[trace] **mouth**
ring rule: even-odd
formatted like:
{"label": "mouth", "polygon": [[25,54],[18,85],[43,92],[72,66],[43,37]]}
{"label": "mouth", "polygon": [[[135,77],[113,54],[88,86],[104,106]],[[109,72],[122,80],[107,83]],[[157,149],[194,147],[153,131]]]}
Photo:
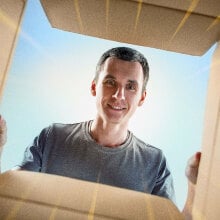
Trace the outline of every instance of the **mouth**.
{"label": "mouth", "polygon": [[112,109],[117,111],[121,111],[126,109],[126,107],[118,105],[108,104],[108,106]]}

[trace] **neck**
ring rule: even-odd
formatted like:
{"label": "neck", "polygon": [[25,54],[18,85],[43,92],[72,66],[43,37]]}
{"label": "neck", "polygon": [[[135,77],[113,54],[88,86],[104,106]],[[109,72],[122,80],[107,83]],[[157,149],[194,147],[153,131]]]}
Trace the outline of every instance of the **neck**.
{"label": "neck", "polygon": [[127,126],[124,126],[112,123],[113,124],[105,123],[102,121],[94,120],[91,125],[90,128],[90,134],[95,141],[101,145],[105,146],[106,147],[111,147],[111,148],[120,146],[121,145],[126,142],[126,141],[128,137],[128,131]]}

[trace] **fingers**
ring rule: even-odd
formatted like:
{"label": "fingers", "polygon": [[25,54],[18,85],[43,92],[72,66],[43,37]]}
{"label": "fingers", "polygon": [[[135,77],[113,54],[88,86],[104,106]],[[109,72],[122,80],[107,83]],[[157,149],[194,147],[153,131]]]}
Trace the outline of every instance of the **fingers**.
{"label": "fingers", "polygon": [[189,159],[188,164],[190,167],[195,168],[197,167],[198,168],[200,161],[201,156],[201,152],[197,152]]}
{"label": "fingers", "polygon": [[6,122],[2,116],[0,114],[0,134],[4,133],[7,129]]}
{"label": "fingers", "polygon": [[2,116],[0,114],[0,148],[6,143],[7,135],[7,127],[6,122]]}
{"label": "fingers", "polygon": [[192,184],[196,184],[197,180],[199,167],[201,156],[201,152],[196,152],[188,161],[185,173],[187,178],[188,178],[188,182],[189,180]]}

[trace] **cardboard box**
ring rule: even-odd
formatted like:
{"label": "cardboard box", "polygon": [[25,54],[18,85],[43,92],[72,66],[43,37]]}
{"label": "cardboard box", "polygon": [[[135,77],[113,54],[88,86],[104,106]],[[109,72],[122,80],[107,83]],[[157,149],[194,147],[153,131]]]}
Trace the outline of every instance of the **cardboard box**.
{"label": "cardboard box", "polygon": [[[220,20],[219,16],[220,8],[219,0],[202,0],[198,1],[172,0],[168,1],[158,0],[105,0],[40,0],[52,26],[64,30],[107,39],[151,47],[194,55],[202,55],[213,45],[220,40]],[[0,176],[0,219],[4,217],[26,219],[33,214],[36,218],[41,215],[53,219],[57,216],[66,216],[66,218],[91,218],[96,214],[96,219],[115,218],[137,217],[140,210],[140,217],[147,216],[149,219],[160,216],[160,219],[181,217],[178,212],[169,201],[135,192],[113,188],[96,184],[86,183],[76,180],[63,179],[60,177],[22,172],[20,173],[9,172]],[[193,210],[193,219],[208,219],[215,220],[219,219],[220,213],[219,205],[220,199],[220,176],[219,172],[220,162],[220,76],[220,43],[219,43],[213,58],[209,82],[203,138],[202,157]],[[10,63],[12,58],[26,1],[22,0],[0,0],[0,90],[2,94]],[[80,194],[67,191],[68,187],[77,189]],[[120,208],[116,208],[116,198]],[[83,204],[78,202],[83,199]],[[56,191],[60,197],[56,197]],[[84,199],[88,202],[84,204]]]}

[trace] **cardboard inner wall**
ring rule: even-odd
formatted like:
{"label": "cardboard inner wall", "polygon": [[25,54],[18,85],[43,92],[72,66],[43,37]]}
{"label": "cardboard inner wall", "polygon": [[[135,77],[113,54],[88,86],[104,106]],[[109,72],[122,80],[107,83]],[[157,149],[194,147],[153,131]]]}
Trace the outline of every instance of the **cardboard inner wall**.
{"label": "cardboard inner wall", "polygon": [[220,143],[220,41],[217,47],[213,56],[211,67],[207,99],[206,108],[206,112],[204,128],[203,145],[202,154],[202,158],[200,166],[198,183],[196,191],[196,198],[195,196],[193,215],[195,220],[199,219],[215,220],[219,219],[220,213],[219,203],[220,201]]}
{"label": "cardboard inner wall", "polygon": [[173,220],[183,220],[183,217],[176,207],[170,200],[156,196],[134,191],[80,180],[48,174],[24,171],[10,171],[1,175],[0,176],[0,205],[1,209],[0,214],[0,219],[55,219],[80,219],[91,220],[98,219],[102,220],[115,219],[121,219],[158,220],[162,219]]}
{"label": "cardboard inner wall", "polygon": [[[190,11],[190,10],[195,14],[199,14],[208,16],[215,17],[219,16],[220,8],[219,0],[198,0],[194,1],[176,0],[171,0],[167,1],[161,0],[142,0],[143,3],[154,5],[161,7],[170,8],[176,10],[186,11]],[[140,0],[139,0],[133,0],[131,1],[140,2]]]}
{"label": "cardboard inner wall", "polygon": [[9,69],[10,63],[13,56],[13,52],[15,47],[17,37],[19,32],[19,28],[24,10],[25,4],[25,0],[0,0],[0,98],[1,98],[5,82],[7,77],[7,73]]}
{"label": "cardboard inner wall", "polygon": [[56,0],[41,0],[42,5],[49,20],[52,26],[63,30],[111,40],[167,50],[194,55],[203,55],[214,43],[220,39],[220,24],[218,16],[220,12],[220,5],[218,0],[192,0],[194,1],[178,0],[167,1],[161,0],[146,0],[142,1],[134,0],[108,0],[104,1],[96,0],[75,0],[77,1],[67,0],[62,1]]}

